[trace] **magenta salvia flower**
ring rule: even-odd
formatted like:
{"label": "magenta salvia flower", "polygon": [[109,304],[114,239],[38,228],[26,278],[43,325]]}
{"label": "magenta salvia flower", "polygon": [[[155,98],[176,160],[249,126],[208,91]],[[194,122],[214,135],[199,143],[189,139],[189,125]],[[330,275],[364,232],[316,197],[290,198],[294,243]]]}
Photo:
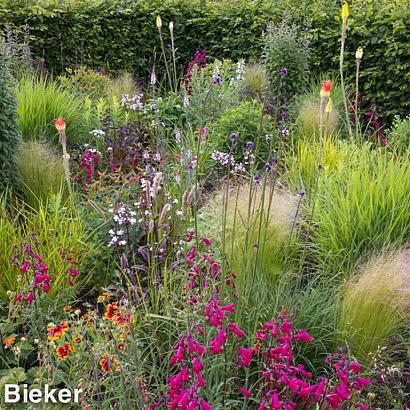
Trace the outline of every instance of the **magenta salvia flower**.
{"label": "magenta salvia flower", "polygon": [[245,333],[243,330],[239,329],[238,325],[235,323],[229,323],[228,325],[228,329],[237,336],[238,339],[242,339],[245,334]]}
{"label": "magenta salvia flower", "polygon": [[249,348],[241,347],[240,349],[239,347],[238,353],[240,357],[240,359],[238,363],[238,365],[246,368],[249,368],[252,358],[253,350]]}
{"label": "magenta salvia flower", "polygon": [[297,341],[310,342],[311,342],[315,339],[311,336],[310,336],[306,330],[303,329],[299,331],[294,337],[295,340]]}
{"label": "magenta salvia flower", "polygon": [[248,398],[252,396],[252,392],[244,387],[239,387],[239,391],[247,398]]}

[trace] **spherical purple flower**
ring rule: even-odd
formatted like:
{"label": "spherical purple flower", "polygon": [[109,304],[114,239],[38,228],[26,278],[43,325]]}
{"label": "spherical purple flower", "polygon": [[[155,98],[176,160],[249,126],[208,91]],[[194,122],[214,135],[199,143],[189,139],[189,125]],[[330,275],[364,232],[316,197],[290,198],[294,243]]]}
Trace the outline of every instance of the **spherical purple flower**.
{"label": "spherical purple flower", "polygon": [[261,176],[259,174],[255,174],[254,179],[255,184],[258,185],[260,184],[261,180]]}
{"label": "spherical purple flower", "polygon": [[284,121],[288,119],[289,115],[290,114],[286,111],[281,111],[280,116],[282,121]]}
{"label": "spherical purple flower", "polygon": [[238,138],[238,137],[237,133],[233,132],[230,134],[230,138],[232,141],[236,141]]}
{"label": "spherical purple flower", "polygon": [[222,81],[222,78],[218,75],[213,75],[212,79],[212,83],[216,85],[220,85]]}
{"label": "spherical purple flower", "polygon": [[280,76],[283,78],[287,76],[288,74],[288,68],[286,67],[282,67],[279,72]]}
{"label": "spherical purple flower", "polygon": [[304,197],[306,193],[304,189],[303,189],[299,191],[299,195],[300,197]]}
{"label": "spherical purple flower", "polygon": [[252,150],[254,146],[254,143],[252,141],[248,141],[246,144],[246,149],[248,150]]}

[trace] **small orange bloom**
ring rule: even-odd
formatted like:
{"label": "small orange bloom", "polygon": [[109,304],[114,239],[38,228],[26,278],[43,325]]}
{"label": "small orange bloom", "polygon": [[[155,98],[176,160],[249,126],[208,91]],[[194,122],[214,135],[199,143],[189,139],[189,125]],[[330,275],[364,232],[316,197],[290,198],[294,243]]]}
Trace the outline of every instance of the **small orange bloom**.
{"label": "small orange bloom", "polygon": [[66,129],[66,125],[63,117],[60,117],[55,120],[55,125],[56,129],[60,132],[65,130]]}
{"label": "small orange bloom", "polygon": [[6,338],[3,341],[3,342],[5,346],[5,347],[9,347],[11,346],[15,343],[16,339],[14,336],[10,336]]}
{"label": "small orange bloom", "polygon": [[68,330],[69,326],[67,321],[65,321],[56,326],[50,327],[48,330],[49,333],[48,338],[49,340],[54,341],[59,339],[63,337]]}
{"label": "small orange bloom", "polygon": [[116,314],[118,310],[118,302],[113,302],[109,304],[108,304],[104,317],[110,320],[112,320]]}
{"label": "small orange bloom", "polygon": [[102,302],[110,298],[113,295],[109,292],[103,292],[102,294],[98,296],[97,301],[98,302]]}
{"label": "small orange bloom", "polygon": [[74,350],[70,343],[69,342],[65,342],[62,346],[58,346],[56,349],[56,353],[59,358],[64,361],[70,356],[68,355],[74,351]]}
{"label": "small orange bloom", "polygon": [[68,313],[72,312],[73,309],[71,305],[68,305],[63,308],[64,312]]}
{"label": "small orange bloom", "polygon": [[74,342],[78,344],[79,342],[80,344],[82,340],[81,336],[75,336],[74,338]]}

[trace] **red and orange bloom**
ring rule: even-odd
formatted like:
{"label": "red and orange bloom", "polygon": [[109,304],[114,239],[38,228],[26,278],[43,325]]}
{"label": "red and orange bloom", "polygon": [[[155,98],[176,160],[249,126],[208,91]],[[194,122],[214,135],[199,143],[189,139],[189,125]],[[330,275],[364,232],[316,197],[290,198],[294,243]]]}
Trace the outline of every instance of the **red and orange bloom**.
{"label": "red and orange bloom", "polygon": [[5,347],[7,348],[11,346],[15,343],[16,339],[14,336],[8,336],[10,337],[6,337],[3,341]]}
{"label": "red and orange bloom", "polygon": [[116,324],[117,327],[122,327],[130,323],[131,323],[132,318],[129,312],[119,312],[114,316],[113,320]]}
{"label": "red and orange bloom", "polygon": [[75,336],[73,340],[74,340],[74,342],[78,344],[81,343],[82,339],[81,336],[77,336],[79,335]]}
{"label": "red and orange bloom", "polygon": [[124,343],[120,343],[117,345],[117,349],[121,351],[124,351],[126,347]]}
{"label": "red and orange bloom", "polygon": [[118,310],[118,302],[113,302],[109,304],[108,303],[106,311],[104,315],[105,318],[111,320],[113,320]]}
{"label": "red and orange bloom", "polygon": [[58,346],[56,349],[56,353],[59,358],[64,361],[65,361],[74,350],[70,343],[69,342],[65,342],[62,346]]}
{"label": "red and orange bloom", "polygon": [[72,312],[73,309],[71,305],[68,305],[63,308],[64,312],[68,313]]}
{"label": "red and orange bloom", "polygon": [[120,370],[120,364],[119,360],[115,357],[113,357],[103,356],[100,360],[99,362],[101,370],[104,373],[112,373]]}
{"label": "red and orange bloom", "polygon": [[65,130],[66,128],[66,126],[65,121],[63,117],[60,117],[55,120],[55,125],[56,129],[60,132]]}
{"label": "red and orange bloom", "polygon": [[63,337],[68,330],[69,326],[67,321],[63,321],[65,322],[62,322],[56,326],[49,327],[48,332],[49,333],[48,338],[50,341],[54,341],[59,339]]}
{"label": "red and orange bloom", "polygon": [[329,97],[332,89],[332,84],[331,80],[325,80],[322,84],[321,90],[320,94],[322,98]]}

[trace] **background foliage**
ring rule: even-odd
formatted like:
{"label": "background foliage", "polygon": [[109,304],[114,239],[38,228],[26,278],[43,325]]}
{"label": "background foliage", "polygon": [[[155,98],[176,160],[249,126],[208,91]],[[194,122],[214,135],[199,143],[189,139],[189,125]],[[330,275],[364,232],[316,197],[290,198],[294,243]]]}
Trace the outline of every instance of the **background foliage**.
{"label": "background foliage", "polygon": [[[160,53],[155,18],[158,14],[162,16],[165,45],[169,42],[167,24],[174,21],[180,68],[188,62],[197,48],[205,48],[210,58],[225,58],[253,60],[260,56],[262,46],[261,35],[269,21],[279,22],[286,11],[286,17],[300,25],[305,24],[307,17],[310,28],[307,35],[312,47],[311,65],[317,71],[336,70],[338,63],[340,23],[339,18],[340,2],[335,0],[303,0],[297,3],[289,0],[273,1],[265,0],[243,1],[169,0],[161,1],[136,0],[52,1],[0,0],[0,26],[10,25],[23,31],[25,23],[30,27],[30,40],[36,58],[44,58],[48,68],[55,72],[62,72],[64,67],[80,64],[92,67],[103,66],[115,71],[133,70],[138,78],[146,78],[153,65],[153,50],[157,51],[157,60]],[[346,63],[352,75],[354,66],[354,52],[358,46],[364,47],[365,53],[362,68],[362,90],[368,99],[366,107],[376,104],[384,119],[391,120],[396,113],[405,116],[410,106],[405,94],[410,82],[409,30],[410,12],[410,0],[358,0],[352,3],[348,26],[348,36],[346,48]]]}

